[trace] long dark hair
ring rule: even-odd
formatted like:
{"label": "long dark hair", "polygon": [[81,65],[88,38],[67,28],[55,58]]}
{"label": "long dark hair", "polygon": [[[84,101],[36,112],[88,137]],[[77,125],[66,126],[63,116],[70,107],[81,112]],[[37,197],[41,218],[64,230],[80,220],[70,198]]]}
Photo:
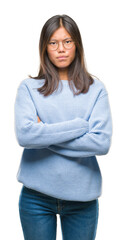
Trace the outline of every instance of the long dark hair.
{"label": "long dark hair", "polygon": [[[57,67],[53,65],[48,56],[47,51],[47,45],[49,41],[51,36],[59,27],[63,26],[68,32],[71,36],[74,42],[75,42],[76,50],[75,57],[73,61],[68,67],[68,82],[75,96],[76,95],[88,92],[89,88],[89,87],[93,82],[94,80],[92,76],[95,76],[88,72],[86,67],[84,53],[82,41],[79,29],[77,25],[74,20],[70,17],[66,15],[56,15],[47,20],[47,21],[44,25],[41,32],[40,36],[39,45],[40,65],[38,75],[35,77],[31,77],[33,76],[29,75],[30,78],[39,79],[45,79],[45,82],[42,87],[38,88],[38,91],[45,96],[47,96],[53,93],[58,87],[60,79],[59,78],[58,69]],[[73,86],[73,84],[79,91],[75,93],[75,90]]]}

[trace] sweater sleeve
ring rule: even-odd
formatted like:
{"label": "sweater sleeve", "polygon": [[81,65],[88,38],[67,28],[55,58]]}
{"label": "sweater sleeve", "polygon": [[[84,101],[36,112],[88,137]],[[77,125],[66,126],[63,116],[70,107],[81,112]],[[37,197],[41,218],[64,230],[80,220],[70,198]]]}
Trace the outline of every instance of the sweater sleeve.
{"label": "sweater sleeve", "polygon": [[89,119],[89,132],[87,132],[75,139],[64,142],[56,145],[50,146],[48,148],[53,151],[60,154],[71,157],[87,157],[97,155],[104,155],[108,153],[111,144],[112,128],[112,120],[109,103],[108,96],[108,94],[104,94],[103,96],[99,97],[95,104]]}
{"label": "sweater sleeve", "polygon": [[40,122],[39,124],[37,121],[37,112],[32,98],[31,97],[29,90],[27,86],[27,85],[22,83],[19,87],[17,91],[16,99],[15,100],[14,112],[15,118],[14,116],[15,122],[15,132],[17,140],[20,146],[30,149],[33,148],[39,149],[37,148],[45,148],[49,146],[49,145],[61,143],[69,140],[74,139],[82,135],[86,132],[88,131],[88,122],[86,121],[82,118],[76,118],[72,120],[65,121],[51,124]]}

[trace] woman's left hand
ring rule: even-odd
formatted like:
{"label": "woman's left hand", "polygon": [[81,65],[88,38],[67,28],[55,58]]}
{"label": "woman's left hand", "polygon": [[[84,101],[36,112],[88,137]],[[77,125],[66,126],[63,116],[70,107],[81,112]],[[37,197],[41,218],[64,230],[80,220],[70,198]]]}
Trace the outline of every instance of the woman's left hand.
{"label": "woman's left hand", "polygon": [[39,117],[37,116],[38,123],[41,121]]}

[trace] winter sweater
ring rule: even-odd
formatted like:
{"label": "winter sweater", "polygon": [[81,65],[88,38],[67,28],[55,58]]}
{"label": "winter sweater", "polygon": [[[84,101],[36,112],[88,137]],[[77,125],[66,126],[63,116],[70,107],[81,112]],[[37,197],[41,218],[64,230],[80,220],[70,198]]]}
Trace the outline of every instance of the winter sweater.
{"label": "winter sweater", "polygon": [[[18,87],[14,106],[15,124],[15,130],[16,138],[19,144],[23,149],[20,164],[17,175],[17,180],[27,187],[56,198],[65,200],[78,201],[90,201],[98,198],[102,192],[102,178],[100,168],[97,159],[97,155],[104,155],[108,153],[111,144],[112,130],[112,120],[108,96],[108,93],[104,85],[100,80],[94,79],[94,83],[89,88],[87,93],[80,93],[79,95],[75,96],[70,88],[67,80],[59,80],[59,88],[49,96],[45,96],[38,92],[37,88],[41,87],[44,83],[44,79],[39,80],[28,78],[21,81]],[[39,123],[37,119],[38,115],[40,119]]]}

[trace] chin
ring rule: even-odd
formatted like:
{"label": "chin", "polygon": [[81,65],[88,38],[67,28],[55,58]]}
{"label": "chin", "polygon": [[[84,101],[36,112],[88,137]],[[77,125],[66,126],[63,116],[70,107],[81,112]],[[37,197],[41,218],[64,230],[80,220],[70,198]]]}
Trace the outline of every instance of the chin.
{"label": "chin", "polygon": [[69,67],[69,64],[58,64],[57,67],[60,68],[65,68]]}

